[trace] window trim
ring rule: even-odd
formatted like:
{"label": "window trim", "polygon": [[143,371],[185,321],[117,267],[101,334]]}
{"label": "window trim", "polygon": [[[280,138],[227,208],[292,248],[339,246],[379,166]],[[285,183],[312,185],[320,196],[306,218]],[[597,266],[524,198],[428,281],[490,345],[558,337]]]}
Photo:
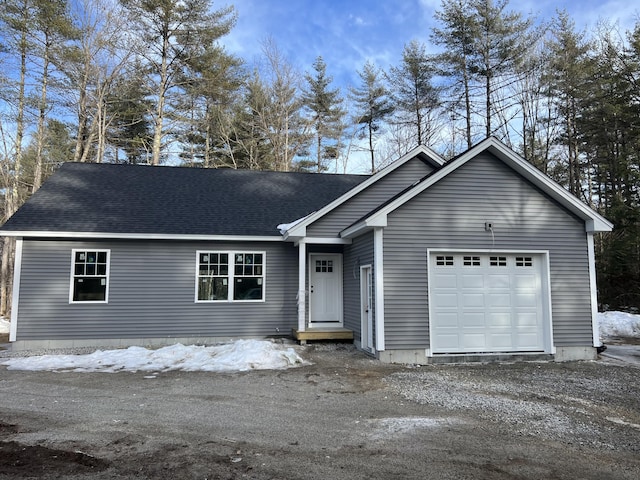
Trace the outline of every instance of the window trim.
{"label": "window trim", "polygon": [[[194,302],[203,304],[222,303],[266,303],[266,268],[267,259],[266,251],[246,250],[197,250],[195,258],[195,277]],[[199,277],[200,257],[201,254],[227,254],[229,259],[228,272],[228,288],[227,299],[223,300],[200,300],[198,297]],[[252,275],[247,277],[253,278],[257,277],[262,279],[262,299],[234,299],[235,279],[246,277],[243,275],[235,276],[235,255],[241,254],[243,255],[250,254],[254,255],[258,254],[262,255],[262,275]]]}
{"label": "window trim", "polygon": [[[111,249],[97,248],[74,248],[71,252],[70,277],[69,292],[69,304],[109,304],[110,277]],[[106,261],[106,271],[105,300],[74,300],[74,282],[77,277],[102,277],[102,275],[95,275],[91,276],[83,275],[75,275],[75,269],[76,263],[75,259],[78,252],[96,252],[96,254],[100,252],[105,252],[107,256]]]}

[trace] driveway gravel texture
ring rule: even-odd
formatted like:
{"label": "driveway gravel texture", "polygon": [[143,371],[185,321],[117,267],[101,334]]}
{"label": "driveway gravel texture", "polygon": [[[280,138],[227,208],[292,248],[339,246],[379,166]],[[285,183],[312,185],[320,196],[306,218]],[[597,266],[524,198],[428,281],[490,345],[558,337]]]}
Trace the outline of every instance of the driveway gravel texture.
{"label": "driveway gravel texture", "polygon": [[604,357],[597,361],[558,363],[533,362],[408,366],[383,364],[345,344],[318,344],[295,348],[313,364],[291,369],[221,374],[191,372],[125,373],[67,373],[10,371],[0,366],[0,478],[137,479],[611,479],[640,479],[640,368]]}

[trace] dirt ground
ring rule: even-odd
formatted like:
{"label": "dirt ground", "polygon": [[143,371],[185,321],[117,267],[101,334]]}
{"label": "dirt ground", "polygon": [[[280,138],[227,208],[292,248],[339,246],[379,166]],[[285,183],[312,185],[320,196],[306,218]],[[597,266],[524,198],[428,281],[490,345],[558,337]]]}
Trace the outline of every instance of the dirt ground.
{"label": "dirt ground", "polygon": [[142,373],[53,373],[9,371],[0,366],[0,479],[28,478],[111,479],[445,479],[640,479],[640,369],[603,360],[596,362],[491,364],[424,366],[393,366],[381,364],[348,346],[318,344],[299,350],[313,365],[287,370],[223,374],[170,372],[153,375]]}

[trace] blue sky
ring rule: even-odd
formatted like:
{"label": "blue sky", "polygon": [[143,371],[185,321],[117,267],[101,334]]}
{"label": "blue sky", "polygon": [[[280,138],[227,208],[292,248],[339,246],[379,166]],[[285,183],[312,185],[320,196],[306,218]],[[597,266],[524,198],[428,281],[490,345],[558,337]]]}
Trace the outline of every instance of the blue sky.
{"label": "blue sky", "polygon": [[[344,86],[358,84],[357,72],[367,59],[384,68],[398,64],[403,46],[414,38],[429,45],[429,35],[435,23],[433,14],[441,5],[441,0],[232,0],[239,15],[236,27],[223,41],[228,50],[242,57],[249,63],[260,54],[261,42],[270,36],[293,65],[304,71],[311,71],[314,59],[320,54],[327,64],[327,72],[334,77],[336,85]],[[594,27],[600,18],[618,22],[622,30],[631,29],[640,16],[640,4],[634,0],[536,0],[511,0],[509,9],[549,21],[554,15],[557,8],[567,10],[576,23],[578,29]],[[228,2],[216,1],[214,7],[224,6]]]}

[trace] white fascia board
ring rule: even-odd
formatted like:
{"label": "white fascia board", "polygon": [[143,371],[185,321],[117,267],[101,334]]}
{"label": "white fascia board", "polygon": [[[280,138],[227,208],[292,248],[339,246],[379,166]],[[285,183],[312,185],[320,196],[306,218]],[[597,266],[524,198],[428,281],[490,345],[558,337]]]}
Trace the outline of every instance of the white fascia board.
{"label": "white fascia board", "polygon": [[341,238],[348,239],[354,238],[365,232],[377,227],[387,227],[387,215],[378,216],[374,214],[370,217],[359,222],[343,230],[340,234]]}
{"label": "white fascia board", "polygon": [[430,159],[433,166],[437,168],[445,164],[445,160],[438,154],[424,145],[420,145],[404,155],[399,159],[393,162],[374,174],[370,177],[319,210],[305,217],[302,221],[298,222],[289,230],[284,233],[285,237],[289,236],[294,237],[302,237],[306,236],[306,227],[368,187],[412,159],[422,154],[426,156]]}
{"label": "white fascia board", "polygon": [[0,231],[0,236],[5,236],[29,238],[53,238],[76,239],[114,239],[137,240],[174,240],[197,241],[266,241],[283,242],[282,236],[245,236],[223,235],[200,235],[178,234],[127,233],[95,232],[67,232],[45,231]]}
{"label": "white fascia board", "polygon": [[304,237],[294,241],[294,246],[298,246],[300,244],[310,244],[333,245],[350,245],[353,241],[350,239],[335,237]]}
{"label": "white fascia board", "polygon": [[491,153],[563,206],[585,221],[585,232],[611,231],[613,226],[610,222],[575,197],[562,187],[495,138],[490,137],[469,150],[460,157],[444,166],[430,177],[370,216],[349,229],[349,234],[353,235],[353,230],[365,221],[367,225],[373,225],[377,222],[386,222],[387,215],[432,185],[459,168],[485,150]]}

